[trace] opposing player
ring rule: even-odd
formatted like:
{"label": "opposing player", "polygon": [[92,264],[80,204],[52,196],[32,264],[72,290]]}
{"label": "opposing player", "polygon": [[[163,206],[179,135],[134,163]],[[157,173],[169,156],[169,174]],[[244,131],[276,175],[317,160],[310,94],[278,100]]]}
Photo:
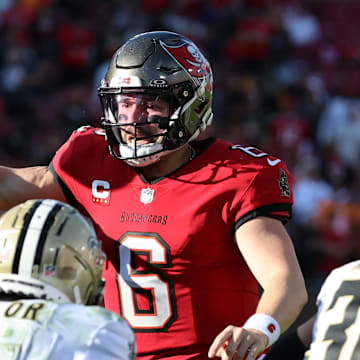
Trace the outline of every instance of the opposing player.
{"label": "opposing player", "polygon": [[271,349],[270,353],[266,356],[266,360],[286,359],[323,360],[353,360],[360,359],[360,259],[344,265],[332,271],[325,281],[321,289],[317,298],[318,312],[294,331],[283,338]]}
{"label": "opposing player", "polygon": [[102,267],[105,257],[93,228],[75,209],[68,205],[54,200],[30,200],[9,210],[0,218],[0,360],[7,360],[58,360],[78,360],[82,359],[93,360],[135,360],[135,337],[130,327],[123,319],[100,306],[83,306],[96,305],[102,300],[103,285],[101,277]]}
{"label": "opposing player", "polygon": [[[198,136],[212,121],[213,78],[210,64],[192,41],[177,33],[160,31],[139,34],[128,41],[115,52],[99,90],[104,112],[103,129],[84,127],[75,131],[67,142],[57,151],[50,166],[20,169],[2,168],[0,172],[0,206],[5,208],[29,197],[50,197],[71,203],[92,218],[99,237],[103,239],[107,260],[103,273],[106,279],[105,307],[122,315],[136,333],[138,359],[202,359],[219,356],[224,360],[234,358],[252,360],[263,353],[296,318],[307,299],[304,282],[292,244],[283,224],[290,218],[292,201],[291,177],[284,162],[251,146],[236,145],[217,139],[196,140]],[[259,282],[263,289],[260,299]]]}

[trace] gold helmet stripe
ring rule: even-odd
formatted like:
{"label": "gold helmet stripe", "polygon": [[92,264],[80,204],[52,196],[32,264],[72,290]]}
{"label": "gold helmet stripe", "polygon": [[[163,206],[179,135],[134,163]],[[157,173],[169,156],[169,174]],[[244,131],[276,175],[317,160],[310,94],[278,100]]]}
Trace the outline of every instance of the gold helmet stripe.
{"label": "gold helmet stripe", "polygon": [[28,224],[26,228],[24,226],[24,235],[23,248],[20,257],[18,272],[18,274],[31,277],[33,267],[36,257],[38,264],[40,264],[42,251],[46,239],[47,233],[54,220],[56,214],[61,208],[58,202],[50,199],[47,199],[40,202],[33,213],[29,215]]}

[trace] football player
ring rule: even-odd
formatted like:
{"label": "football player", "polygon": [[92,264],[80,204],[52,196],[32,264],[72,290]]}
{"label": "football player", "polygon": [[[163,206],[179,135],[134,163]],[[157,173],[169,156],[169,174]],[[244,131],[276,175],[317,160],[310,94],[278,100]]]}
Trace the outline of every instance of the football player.
{"label": "football player", "polygon": [[[99,93],[104,113],[101,129],[86,126],[76,130],[55,155],[49,167],[35,167],[16,169],[4,167],[0,169],[0,207],[5,208],[29,197],[58,199],[74,205],[92,219],[99,237],[103,240],[107,261],[104,271],[106,308],[124,316],[136,334],[139,359],[205,359],[219,355],[224,359],[254,359],[263,353],[295,319],[307,300],[306,289],[293,246],[284,225],[290,217],[292,202],[292,177],[283,161],[251,146],[233,144],[214,138],[198,139],[199,134],[212,123],[213,76],[209,62],[193,42],[180,34],[164,31],[141,33],[130,39],[115,52],[99,88]],[[259,283],[263,290],[260,298]]]}
{"label": "football player", "polygon": [[136,351],[133,332],[124,319],[100,306],[84,306],[97,305],[102,301],[103,283],[101,275],[105,255],[101,249],[101,244],[97,239],[94,229],[80,213],[69,205],[53,200],[29,200],[4,212],[0,220],[0,360],[7,360],[57,360],[78,360],[83,359],[92,360],[134,360]]}
{"label": "football player", "polygon": [[360,268],[360,260],[356,260],[333,270],[325,281],[317,297],[317,313],[293,331],[285,335],[279,341],[270,351],[265,360],[288,359],[321,360],[351,360],[360,358]]}

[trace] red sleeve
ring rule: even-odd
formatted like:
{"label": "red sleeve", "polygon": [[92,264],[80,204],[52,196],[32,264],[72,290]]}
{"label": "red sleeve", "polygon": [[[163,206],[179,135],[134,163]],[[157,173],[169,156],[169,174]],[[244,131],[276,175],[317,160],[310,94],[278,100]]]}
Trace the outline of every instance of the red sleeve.
{"label": "red sleeve", "polygon": [[235,230],[245,222],[253,218],[260,216],[266,216],[276,218],[285,223],[291,216],[291,210],[293,202],[292,187],[292,177],[287,168],[284,162],[281,162],[274,166],[266,164],[257,172],[248,186],[242,197],[238,203],[238,212],[236,216]]}
{"label": "red sleeve", "polygon": [[83,188],[88,188],[90,185],[89,181],[95,168],[95,165],[100,166],[104,157],[109,155],[103,136],[98,136],[97,130],[89,126],[84,126],[74,131],[70,137],[57,151],[52,160],[50,168],[59,184],[62,188],[65,195],[71,205],[80,201]]}
{"label": "red sleeve", "polygon": [[59,148],[54,156],[50,165],[50,170],[53,174],[56,180],[62,189],[69,203],[76,207],[75,193],[76,189],[73,183],[71,174],[73,173],[72,168],[72,159],[74,139],[77,135],[77,131],[74,131],[68,140]]}

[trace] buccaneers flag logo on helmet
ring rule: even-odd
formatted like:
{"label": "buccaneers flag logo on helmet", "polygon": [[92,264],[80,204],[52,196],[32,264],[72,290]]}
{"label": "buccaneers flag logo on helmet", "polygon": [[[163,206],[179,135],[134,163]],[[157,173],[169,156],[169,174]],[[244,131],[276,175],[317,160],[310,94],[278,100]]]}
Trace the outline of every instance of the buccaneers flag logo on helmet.
{"label": "buccaneers flag logo on helmet", "polygon": [[212,72],[208,63],[197,47],[193,44],[189,43],[185,43],[179,46],[170,46],[161,41],[160,40],[161,45],[174,59],[176,61],[193,77],[202,78]]}

